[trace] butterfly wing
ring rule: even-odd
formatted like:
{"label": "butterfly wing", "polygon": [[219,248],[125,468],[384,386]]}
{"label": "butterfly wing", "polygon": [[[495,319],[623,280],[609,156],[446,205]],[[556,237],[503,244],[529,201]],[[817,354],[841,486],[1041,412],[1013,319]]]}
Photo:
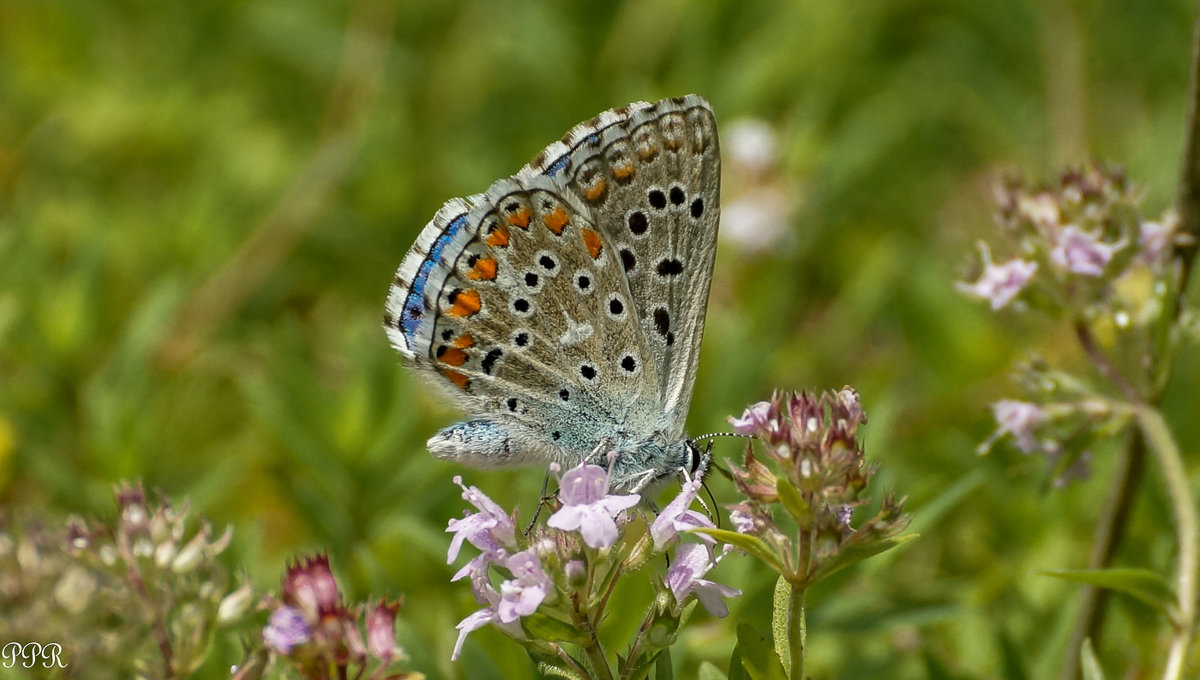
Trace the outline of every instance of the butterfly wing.
{"label": "butterfly wing", "polygon": [[681,437],[695,380],[716,246],[719,213],[720,159],[715,119],[708,103],[696,94],[655,103],[637,102],[602,114],[573,128],[562,140],[549,147],[518,174],[525,177],[554,176],[575,191],[615,248],[636,306],[642,334],[655,360],[663,419],[660,426],[669,438]]}
{"label": "butterfly wing", "polygon": [[444,430],[428,442],[435,455],[482,467],[546,460],[576,463],[618,432],[649,432],[660,409],[658,370],[639,327],[636,306],[617,254],[606,234],[598,228],[588,207],[555,177],[516,176],[496,182],[486,193],[449,201],[426,226],[398,270],[388,298],[384,322],[391,344],[454,403],[475,416],[472,420]]}

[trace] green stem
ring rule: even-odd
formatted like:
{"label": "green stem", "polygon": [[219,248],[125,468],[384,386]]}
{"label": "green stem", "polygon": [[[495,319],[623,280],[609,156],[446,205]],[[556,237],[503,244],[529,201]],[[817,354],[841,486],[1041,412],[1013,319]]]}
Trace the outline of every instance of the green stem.
{"label": "green stem", "polygon": [[1160,465],[1174,514],[1179,546],[1176,581],[1177,612],[1174,623],[1175,633],[1170,645],[1163,680],[1178,680],[1182,675],[1195,626],[1196,606],[1197,569],[1200,564],[1200,525],[1190,489],[1183,459],[1167,425],[1158,410],[1144,405],[1134,405],[1133,409],[1140,427]]}
{"label": "green stem", "polygon": [[790,680],[804,680],[804,654],[806,639],[806,616],[804,604],[806,589],[792,584],[788,607],[789,612],[788,639],[788,644],[790,659]]}
{"label": "green stem", "polygon": [[582,646],[589,663],[592,667],[593,677],[598,680],[615,680],[608,663],[605,653],[596,633],[596,626],[586,612],[582,611],[578,597],[572,598],[573,606],[574,623],[579,630],[586,632],[589,638],[588,643]]}

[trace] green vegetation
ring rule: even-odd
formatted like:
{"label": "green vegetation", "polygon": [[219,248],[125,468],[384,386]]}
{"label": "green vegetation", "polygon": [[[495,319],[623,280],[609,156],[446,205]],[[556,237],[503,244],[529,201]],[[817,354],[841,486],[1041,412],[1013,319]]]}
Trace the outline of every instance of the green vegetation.
{"label": "green vegetation", "polygon": [[[689,423],[693,434],[729,429],[725,419],[778,390],[856,388],[871,420],[863,429],[867,459],[882,465],[871,491],[877,504],[887,487],[906,497],[917,539],[836,574],[807,591],[807,673],[814,678],[1055,678],[1072,637],[1081,585],[1041,573],[1086,570],[1120,440],[1091,447],[1092,477],[1056,489],[1044,457],[1023,455],[1006,441],[984,458],[975,449],[995,427],[987,404],[1012,394],[1012,367],[1036,346],[1056,364],[1089,374],[1070,326],[1011,311],[995,314],[954,289],[977,262],[976,240],[992,237],[993,181],[1009,171],[1053,181],[1062,167],[1094,159],[1120,164],[1144,193],[1143,214],[1157,216],[1174,201],[1183,141],[1193,4],[1005,0],[518,2],[499,1],[194,2],[15,0],[0,6],[0,514],[112,515],[112,485],[137,478],[235,532],[222,563],[263,589],[276,587],[289,557],[325,549],[349,598],[404,594],[399,641],[430,680],[512,678],[533,674],[524,652],[490,628],[473,634],[458,663],[449,662],[458,621],[477,607],[466,585],[448,582],[446,521],[464,510],[454,474],[529,518],[543,482],[539,470],[479,472],[434,460],[424,439],[457,416],[401,366],[379,327],[390,277],[420,229],[446,199],[479,191],[518,168],[574,124],[612,106],[695,92],[710,100],[724,133],[741,118],[761,119],[774,131],[778,161],[766,179],[728,178],[726,206],[762,181],[785,196],[781,241],[764,250],[727,238],[718,253],[700,374]],[[702,661],[726,669],[740,620],[767,632],[777,575],[731,555],[713,573],[743,591],[724,620],[698,613],[673,652],[677,678],[695,678]],[[1113,565],[1171,574],[1177,545],[1162,476],[1150,461]],[[1135,597],[1116,596],[1093,660],[1113,678],[1167,653],[1153,609]],[[1162,399],[1165,417],[1187,462],[1200,450],[1200,353],[1180,352]],[[196,677],[219,678],[238,660],[238,639],[230,635]],[[609,608],[614,638],[626,639],[646,612]],[[719,504],[733,501],[733,484],[716,476],[709,485]],[[717,441],[716,460],[741,458],[740,442]]]}

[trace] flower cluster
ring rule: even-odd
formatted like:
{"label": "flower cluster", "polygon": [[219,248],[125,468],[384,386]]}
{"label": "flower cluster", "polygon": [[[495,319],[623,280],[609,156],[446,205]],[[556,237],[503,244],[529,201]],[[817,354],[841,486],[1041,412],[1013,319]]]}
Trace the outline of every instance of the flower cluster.
{"label": "flower cluster", "polygon": [[856,431],[867,421],[856,392],[848,387],[836,393],[775,395],[771,401],[751,405],[740,418],[729,418],[735,432],[756,439],[767,454],[756,456],[754,444],[747,446],[741,467],[732,466],[731,474],[744,499],[729,509],[736,532],[710,532],[767,562],[793,586],[805,587],[848,565],[899,543],[897,536],[908,524],[910,518],[902,513],[902,501],[886,496],[877,515],[855,528],[852,522],[853,510],[866,502],[862,495],[875,469],[867,464]]}
{"label": "flower cluster", "polygon": [[[270,604],[271,613],[268,624],[262,631],[263,642],[274,658],[288,661],[302,677],[316,679],[335,677],[366,677],[375,680],[398,680],[421,677],[417,674],[392,671],[393,664],[404,659],[403,651],[395,644],[395,620],[400,607],[399,601],[381,600],[372,607],[365,605],[347,606],[334,579],[327,555],[316,555],[290,565],[284,577],[280,599]],[[234,675],[239,680],[262,677],[266,665],[252,659]],[[373,673],[365,675],[372,663],[376,664]]]}
{"label": "flower cluster", "polygon": [[0,517],[0,612],[0,640],[70,640],[70,665],[88,669],[89,678],[122,678],[148,674],[159,677],[186,677],[204,662],[214,630],[246,624],[257,596],[248,584],[234,586],[216,558],[228,545],[232,534],[228,530],[215,537],[209,524],[191,517],[186,504],[176,509],[166,499],[150,500],[141,485],[121,484],[115,490],[118,514],[111,520],[71,518],[63,529],[53,529],[36,522],[18,522]]}
{"label": "flower cluster", "polygon": [[[695,601],[717,616],[729,613],[722,598],[740,595],[739,591],[703,578],[716,563],[711,538],[696,536],[697,542],[681,542],[690,529],[713,526],[709,519],[690,508],[700,481],[687,480],[680,494],[651,522],[638,510],[641,499],[638,494],[610,494],[609,473],[600,466],[582,464],[561,474],[556,507],[546,520],[526,533],[516,532],[516,513],[510,514],[476,488],[463,485],[461,478],[454,479],[475,511],[450,522],[447,531],[453,533],[447,561],[453,563],[466,543],[480,550],[452,579],[468,579],[480,608],[461,621],[453,658],[459,658],[468,633],[490,624],[519,641],[543,668],[555,667],[588,677],[583,668],[609,664],[595,633],[620,576],[643,568],[666,550],[677,548],[668,572],[656,581],[659,594],[621,661],[625,670],[651,665],[659,652],[673,642],[674,632]],[[575,659],[561,645],[573,644],[587,659]]]}
{"label": "flower cluster", "polygon": [[1019,179],[1009,179],[997,186],[997,224],[1016,244],[1017,255],[1003,262],[995,263],[986,244],[981,244],[982,266],[976,279],[957,283],[960,292],[988,301],[995,311],[1018,301],[1057,313],[1076,314],[1095,313],[1097,305],[1109,307],[1113,313],[1123,313],[1124,320],[1116,319],[1117,324],[1147,322],[1161,310],[1152,282],[1173,275],[1170,258],[1174,247],[1185,242],[1172,211],[1155,220],[1142,219],[1136,210],[1140,197],[1121,172],[1098,167],[1066,171],[1055,186],[1031,187]]}
{"label": "flower cluster", "polygon": [[1127,402],[1147,401],[1162,388],[1170,362],[1161,358],[1172,354],[1182,335],[1171,323],[1183,316],[1177,296],[1182,268],[1174,256],[1188,241],[1172,211],[1156,219],[1146,219],[1138,213],[1139,194],[1119,171],[1091,167],[1064,173],[1055,186],[1032,187],[1019,180],[1007,180],[998,187],[996,224],[1016,246],[1017,256],[998,264],[993,262],[988,245],[981,244],[983,267],[976,281],[957,283],[960,292],[988,301],[993,310],[1018,306],[1037,309],[1068,323],[1096,374],[1082,377],[1049,369],[1037,357],[1020,368],[1020,379],[1027,391],[1024,400],[1003,399],[991,405],[997,428],[979,448],[983,454],[999,440],[1009,438],[1022,453],[1041,453],[1049,460],[1052,482],[1059,486],[1088,474],[1091,441],[1109,436],[1114,428],[1113,411],[1106,400],[1114,395]]}

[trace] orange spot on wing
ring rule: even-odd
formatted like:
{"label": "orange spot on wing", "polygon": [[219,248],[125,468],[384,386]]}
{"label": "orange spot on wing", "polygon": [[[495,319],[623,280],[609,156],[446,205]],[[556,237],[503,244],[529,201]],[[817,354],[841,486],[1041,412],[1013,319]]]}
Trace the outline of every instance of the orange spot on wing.
{"label": "orange spot on wing", "polygon": [[631,177],[634,173],[634,167],[630,162],[625,164],[612,167],[612,173],[615,178],[619,180],[625,180]]}
{"label": "orange spot on wing", "polygon": [[526,207],[522,206],[516,211],[510,214],[507,219],[510,224],[526,229],[528,228],[528,224],[531,216],[530,210]]}
{"label": "orange spot on wing", "polygon": [[461,366],[467,361],[467,355],[462,349],[454,348],[447,348],[443,347],[439,353],[438,360],[447,365],[456,367]]}
{"label": "orange spot on wing", "polygon": [[468,334],[462,334],[455,339],[453,343],[454,346],[462,349],[473,347],[475,342],[472,336]]}
{"label": "orange spot on wing", "polygon": [[596,201],[603,195],[607,187],[607,181],[601,178],[596,180],[584,190],[584,197],[589,201]]}
{"label": "orange spot on wing", "polygon": [[466,390],[469,382],[468,376],[459,372],[447,369],[442,369],[443,375],[453,383],[463,390]]}
{"label": "orange spot on wing", "polygon": [[467,274],[468,278],[475,280],[494,280],[497,272],[497,263],[496,259],[488,257],[480,257],[475,263],[472,269]]}
{"label": "orange spot on wing", "polygon": [[463,317],[470,316],[478,312],[481,307],[480,297],[477,291],[472,290],[460,291],[451,298],[451,307],[445,314],[456,317]]}
{"label": "orange spot on wing", "polygon": [[487,245],[494,247],[507,247],[510,240],[510,236],[507,227],[502,225],[497,228],[487,237],[486,241]]}
{"label": "orange spot on wing", "polygon": [[591,257],[594,259],[598,258],[603,249],[603,243],[599,235],[596,231],[589,229],[583,229],[582,234],[585,245]]}
{"label": "orange spot on wing", "polygon": [[561,208],[556,208],[554,211],[542,217],[542,219],[547,228],[557,235],[561,235],[562,232],[569,219],[565,211]]}

